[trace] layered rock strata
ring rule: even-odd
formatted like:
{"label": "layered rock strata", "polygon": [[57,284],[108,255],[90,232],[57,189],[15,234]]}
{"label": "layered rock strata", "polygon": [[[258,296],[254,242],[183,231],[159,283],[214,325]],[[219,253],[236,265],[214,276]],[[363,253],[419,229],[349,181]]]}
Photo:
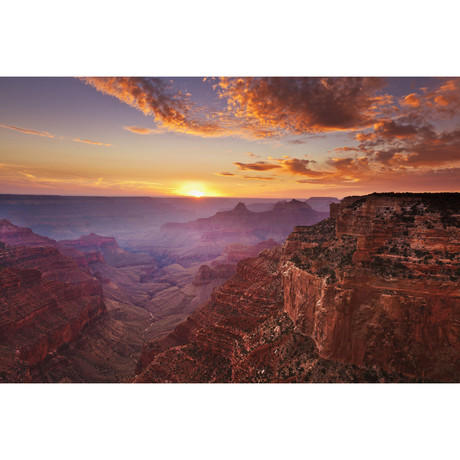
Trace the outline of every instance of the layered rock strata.
{"label": "layered rock strata", "polygon": [[350,197],[331,207],[331,218],[309,227],[296,227],[282,248],[262,252],[258,258],[242,260],[238,265],[236,275],[213,294],[212,299],[165,338],[152,342],[145,348],[138,366],[136,381],[204,382],[273,381],[456,381],[460,379],[459,346],[460,308],[460,194],[375,194],[364,197]]}

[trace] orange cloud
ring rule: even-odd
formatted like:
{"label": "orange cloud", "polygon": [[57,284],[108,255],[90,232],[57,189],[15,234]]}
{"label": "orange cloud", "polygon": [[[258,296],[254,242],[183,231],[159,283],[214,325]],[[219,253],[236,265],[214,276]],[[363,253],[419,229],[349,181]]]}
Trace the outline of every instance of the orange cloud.
{"label": "orange cloud", "polygon": [[400,103],[403,108],[415,110],[418,115],[426,115],[431,114],[432,116],[441,117],[446,116],[450,117],[460,110],[460,78],[454,78],[443,82],[442,79],[439,87],[430,91],[426,88],[420,88],[424,93],[420,95],[412,93],[401,99]]}
{"label": "orange cloud", "polygon": [[244,123],[246,128],[251,130],[256,137],[276,136],[285,133],[296,135],[315,132],[343,131],[366,127],[374,123],[381,108],[392,103],[392,97],[388,95],[376,94],[384,85],[384,80],[377,78],[221,78],[218,85],[221,97],[227,99],[229,110]]}
{"label": "orange cloud", "polygon": [[[220,98],[220,102],[211,107],[199,106],[193,102],[190,92],[175,90],[172,80],[152,78],[108,77],[104,78],[83,78],[85,82],[100,92],[111,96],[153,118],[159,127],[154,129],[135,126],[124,126],[127,131],[143,135],[159,133],[162,129],[170,131],[206,137],[235,136],[251,139],[277,138],[284,137],[289,144],[304,142],[311,134],[344,131],[359,131],[354,138],[363,145],[356,147],[340,147],[336,152],[357,151],[376,153],[370,144],[381,145],[385,140],[392,144],[379,149],[380,158],[391,158],[396,151],[395,142],[407,139],[417,140],[427,128],[429,115],[434,119],[450,117],[460,109],[460,79],[440,80],[436,89],[421,88],[395,101],[393,96],[384,92],[385,80],[378,78],[233,78],[209,79],[211,86]],[[241,170],[265,171],[278,168],[296,174],[313,174],[308,166],[305,171],[299,163],[279,165],[261,161],[254,163],[234,163]],[[254,153],[247,152],[250,157],[257,157]],[[226,111],[220,106],[227,103]]]}
{"label": "orange cloud", "polygon": [[405,96],[401,102],[402,105],[410,106],[415,108],[420,106],[420,98],[414,93],[408,94],[410,95]]}
{"label": "orange cloud", "polygon": [[[126,104],[139,110],[147,116],[152,116],[159,125],[171,131],[205,137],[236,136],[252,139],[277,137],[283,134],[300,135],[308,133],[352,130],[366,127],[372,124],[386,107],[393,104],[393,96],[379,93],[385,83],[383,79],[375,78],[230,78],[212,79],[212,86],[222,101],[227,103],[227,110],[200,106],[192,102],[191,95],[174,89],[171,81],[155,78],[103,77],[81,79],[100,92],[114,97]],[[149,134],[145,128],[125,127],[129,130],[138,134]]]}
{"label": "orange cloud", "polygon": [[443,95],[439,95],[434,98],[435,103],[440,106],[446,107],[449,105],[450,101]]}
{"label": "orange cloud", "polygon": [[30,129],[18,127],[17,126],[7,125],[0,124],[0,127],[3,128],[17,131],[23,133],[33,135],[37,135],[43,137],[51,138],[55,138],[55,136],[45,131],[41,131]]}
{"label": "orange cloud", "polygon": [[156,134],[160,134],[165,132],[165,130],[163,130],[156,128],[152,129],[143,127],[133,126],[125,126],[122,128],[133,133],[143,135]]}
{"label": "orange cloud", "polygon": [[374,136],[379,135],[386,137],[393,138],[397,138],[401,139],[415,136],[417,134],[418,130],[417,126],[413,124],[409,123],[402,123],[392,120],[390,121],[385,121],[379,122],[374,125],[374,129],[375,133]]}
{"label": "orange cloud", "polygon": [[277,160],[281,165],[284,172],[290,173],[294,175],[300,175],[312,177],[317,177],[323,174],[323,173],[313,170],[309,166],[310,163],[314,163],[310,160],[306,159],[291,158],[287,157],[282,159]]}
{"label": "orange cloud", "polygon": [[[44,137],[48,138],[59,139],[68,139],[64,137],[57,138],[48,132],[19,127],[10,125],[6,125],[0,124],[0,128],[11,129],[22,133]],[[103,142],[94,141],[87,139],[74,138],[70,140],[77,142],[90,144],[102,146],[111,146],[111,144],[101,143]]]}
{"label": "orange cloud", "polygon": [[355,139],[359,142],[364,142],[375,138],[375,134],[371,132],[369,133],[358,133],[355,135]]}
{"label": "orange cloud", "polygon": [[[344,147],[335,148],[334,151],[339,152],[346,152],[355,151],[359,151],[359,148],[355,147],[344,146]],[[358,139],[358,135],[356,135],[357,140]]]}
{"label": "orange cloud", "polygon": [[263,180],[274,180],[274,178],[272,177],[253,176],[251,176],[245,175],[242,177],[246,179]]}
{"label": "orange cloud", "polygon": [[107,147],[111,146],[111,144],[103,143],[98,141],[88,140],[90,139],[85,139],[73,138],[72,140],[76,142],[84,143],[89,144],[101,146],[105,146]]}
{"label": "orange cloud", "polygon": [[155,121],[167,129],[178,132],[204,136],[211,136],[228,135],[225,129],[216,121],[209,121],[205,113],[201,109],[191,102],[189,93],[185,94],[179,91],[174,91],[171,85],[159,78],[124,77],[87,77],[81,78],[85,83],[94,87],[97,91],[114,97],[126,104],[140,111],[145,115],[154,117]]}
{"label": "orange cloud", "polygon": [[215,173],[216,175],[221,176],[235,176],[235,174],[227,172],[218,172],[220,173]]}

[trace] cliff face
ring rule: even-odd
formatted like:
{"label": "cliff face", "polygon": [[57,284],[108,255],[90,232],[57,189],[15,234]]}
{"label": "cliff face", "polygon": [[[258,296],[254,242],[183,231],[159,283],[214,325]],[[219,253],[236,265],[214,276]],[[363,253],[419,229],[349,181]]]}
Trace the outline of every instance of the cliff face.
{"label": "cliff face", "polygon": [[117,382],[133,374],[143,343],[150,336],[148,329],[152,322],[152,315],[138,306],[147,295],[150,287],[143,285],[141,290],[135,281],[144,270],[144,265],[116,267],[107,264],[101,252],[116,254],[119,260],[132,263],[136,255],[120,250],[116,240],[93,234],[73,241],[58,242],[38,235],[30,230],[2,221],[0,225],[0,381],[19,382],[23,381],[44,382]]}
{"label": "cliff face", "polygon": [[235,276],[214,293],[211,300],[168,335],[145,346],[139,362],[135,382],[342,382],[365,381],[405,381],[404,377],[368,367],[344,364],[321,358],[312,339],[295,331],[293,323],[283,309],[283,290],[280,270],[281,248],[263,251],[257,258],[243,260],[238,264]]}
{"label": "cliff face", "polygon": [[458,381],[460,374],[459,358],[460,286],[460,194],[376,194],[365,197],[349,198],[331,207],[331,218],[310,227],[296,227],[282,248],[264,251],[258,258],[242,260],[238,265],[236,275],[213,294],[212,299],[166,337],[145,347],[138,368],[137,381],[317,381]]}
{"label": "cliff face", "polygon": [[72,341],[79,337],[85,327],[106,311],[100,283],[73,260],[64,256],[54,248],[44,247],[12,247],[1,244],[0,251],[0,381],[30,381],[37,365],[63,345]]}
{"label": "cliff face", "polygon": [[0,241],[12,246],[26,246],[30,247],[51,246],[56,246],[56,241],[46,237],[36,234],[30,229],[16,226],[6,219],[0,219]]}
{"label": "cliff face", "polygon": [[342,362],[360,365],[376,365],[386,370],[433,380],[457,380],[460,375],[459,353],[460,349],[460,194],[403,194],[399,195],[379,194],[361,198],[346,198],[333,212],[334,218],[312,227],[297,227],[285,243],[282,270],[285,309],[295,324],[298,331],[311,337],[317,345],[320,356]]}

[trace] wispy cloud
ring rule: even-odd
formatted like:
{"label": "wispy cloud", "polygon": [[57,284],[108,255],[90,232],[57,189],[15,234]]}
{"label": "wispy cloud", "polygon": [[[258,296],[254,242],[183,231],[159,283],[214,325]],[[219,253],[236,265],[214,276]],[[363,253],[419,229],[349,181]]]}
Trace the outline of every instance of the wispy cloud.
{"label": "wispy cloud", "polygon": [[190,93],[183,93],[173,88],[172,84],[159,78],[121,77],[86,77],[80,79],[86,83],[94,87],[97,91],[114,97],[126,104],[140,111],[145,115],[153,117],[157,123],[169,130],[182,133],[203,136],[218,136],[227,134],[225,128],[215,118],[219,115],[206,112],[191,101]]}
{"label": "wispy cloud", "polygon": [[99,176],[87,176],[75,174],[67,171],[50,171],[43,168],[34,168],[23,165],[9,164],[2,164],[0,168],[0,191],[6,192],[7,187],[14,187],[18,189],[22,187],[27,189],[31,188],[53,190],[80,191],[97,192],[106,191],[110,193],[147,194],[162,194],[169,193],[174,189],[162,183],[141,179],[135,180],[112,178],[107,178]]}
{"label": "wispy cloud", "polygon": [[257,161],[259,162],[249,163],[244,163],[238,162],[232,163],[237,166],[239,170],[265,171],[275,169],[281,168],[281,166],[277,164],[267,162],[263,161]]}
{"label": "wispy cloud", "polygon": [[242,177],[246,179],[261,180],[274,180],[274,178],[272,177],[254,176],[245,175]]}
{"label": "wispy cloud", "polygon": [[55,136],[46,131],[42,131],[31,129],[20,127],[10,125],[6,125],[0,124],[0,127],[3,128],[12,130],[20,132],[26,134],[35,135],[43,137],[51,138],[55,138]]}
{"label": "wispy cloud", "polygon": [[[65,140],[69,138],[63,136],[57,137],[49,132],[26,128],[9,125],[0,124],[0,128],[8,129],[16,131],[21,133],[55,139],[60,140]],[[86,139],[75,138],[71,138],[72,141],[77,142],[95,145],[108,147],[113,144],[103,143],[103,142]]]}
{"label": "wispy cloud", "polygon": [[161,134],[162,134],[168,131],[158,128],[149,128],[134,126],[125,126],[122,128],[133,133],[142,135]]}
{"label": "wispy cloud", "polygon": [[113,144],[102,143],[104,142],[95,141],[87,139],[85,139],[73,138],[72,140],[76,142],[84,143],[89,144],[101,146],[109,147]]}

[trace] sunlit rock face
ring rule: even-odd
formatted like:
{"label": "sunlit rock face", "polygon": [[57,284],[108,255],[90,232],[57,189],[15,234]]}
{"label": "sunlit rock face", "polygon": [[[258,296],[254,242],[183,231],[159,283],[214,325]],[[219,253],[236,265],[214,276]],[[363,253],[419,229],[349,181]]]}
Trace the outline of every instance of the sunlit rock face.
{"label": "sunlit rock face", "polygon": [[376,194],[365,197],[348,197],[330,213],[335,217],[312,227],[297,227],[285,243],[282,268],[284,292],[284,308],[296,326],[296,330],[314,339],[321,357],[359,365],[376,365],[386,370],[422,378],[451,381],[460,378],[460,194]]}
{"label": "sunlit rock face", "polygon": [[339,381],[343,382],[456,381],[460,378],[459,358],[460,262],[459,194],[375,194],[365,197],[349,198],[332,207],[331,218],[309,227],[296,227],[282,248],[264,251],[256,258],[239,261],[235,276],[214,293],[211,300],[163,339],[152,342],[145,347],[138,366],[137,382],[158,381],[216,381],[229,382],[258,381]]}

